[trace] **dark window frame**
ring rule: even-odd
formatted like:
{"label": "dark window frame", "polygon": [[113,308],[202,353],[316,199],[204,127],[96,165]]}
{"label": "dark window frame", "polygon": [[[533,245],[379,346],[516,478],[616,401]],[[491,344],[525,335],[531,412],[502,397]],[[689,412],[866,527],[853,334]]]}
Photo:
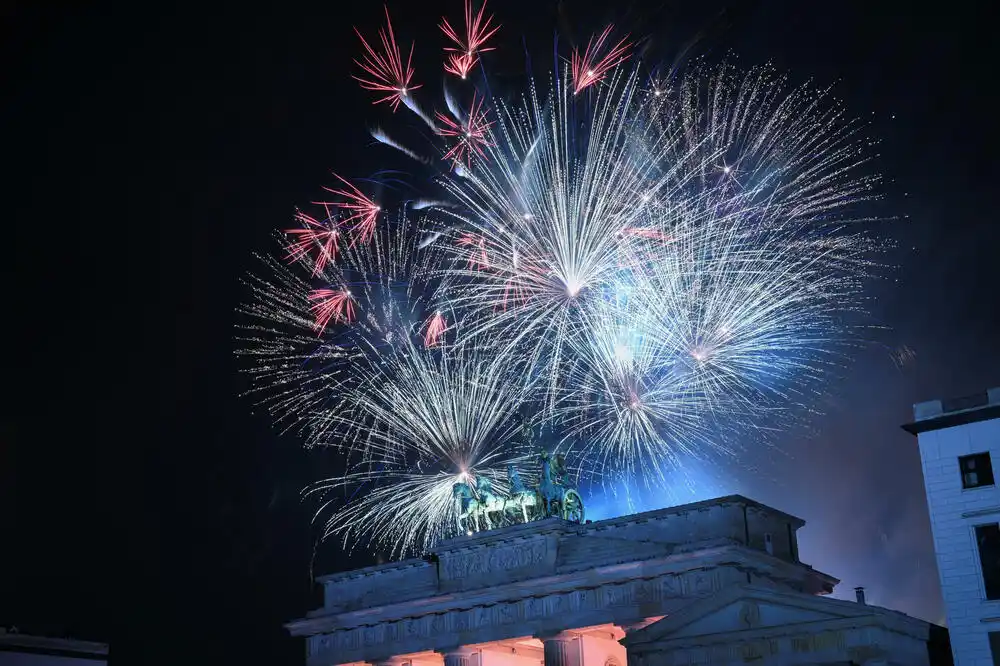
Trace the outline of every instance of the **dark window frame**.
{"label": "dark window frame", "polygon": [[989,523],[975,526],[974,533],[986,599],[991,601],[1000,600],[1000,523]]}
{"label": "dark window frame", "polygon": [[963,489],[972,489],[995,486],[995,479],[990,452],[986,451],[959,457],[958,459]]}
{"label": "dark window frame", "polygon": [[988,637],[992,659],[995,665],[1000,666],[1000,631],[988,632]]}

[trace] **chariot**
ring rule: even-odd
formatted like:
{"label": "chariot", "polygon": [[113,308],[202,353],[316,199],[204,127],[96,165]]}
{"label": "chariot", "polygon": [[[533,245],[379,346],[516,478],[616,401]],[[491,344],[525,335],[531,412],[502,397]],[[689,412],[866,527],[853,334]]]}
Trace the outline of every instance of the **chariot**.
{"label": "chariot", "polygon": [[484,521],[486,529],[493,529],[495,517],[502,523],[517,522],[518,516],[525,522],[550,517],[558,517],[564,520],[581,523],[585,518],[584,502],[577,489],[568,484],[564,455],[543,453],[540,457],[541,473],[538,485],[534,487],[525,486],[518,471],[512,464],[508,466],[508,492],[506,497],[495,495],[490,478],[483,476],[454,484],[453,493],[456,504],[456,517],[458,529],[469,534],[480,529],[480,517]]}

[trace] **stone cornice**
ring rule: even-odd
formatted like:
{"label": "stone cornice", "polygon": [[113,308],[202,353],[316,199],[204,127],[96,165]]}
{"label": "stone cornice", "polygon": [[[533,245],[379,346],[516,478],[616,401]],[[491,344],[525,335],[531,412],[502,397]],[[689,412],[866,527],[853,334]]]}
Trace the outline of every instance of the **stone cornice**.
{"label": "stone cornice", "polygon": [[731,495],[692,503],[613,518],[593,522],[586,525],[573,525],[578,532],[593,530],[632,523],[639,523],[675,515],[710,509],[717,506],[737,505],[764,511],[781,517],[788,520],[798,528],[806,524],[803,519],[773,508],[740,495]]}
{"label": "stone cornice", "polygon": [[[761,575],[780,581],[802,580],[808,577],[802,576],[804,572],[816,581],[834,587],[840,583],[839,579],[814,569],[810,566],[802,563],[790,563],[757,550],[736,545],[733,550],[739,554],[739,559],[731,564],[740,568],[744,568]],[[806,591],[815,594],[826,594],[827,592],[817,589]]]}
{"label": "stone cornice", "polygon": [[619,563],[511,582],[502,586],[450,593],[343,613],[309,617],[285,625],[292,635],[301,636],[395,621],[402,619],[556,594],[617,584],[628,581],[649,579],[665,575],[727,567],[751,571],[761,576],[778,580],[803,579],[803,573],[820,577],[825,580],[837,580],[802,565],[791,564],[741,545],[728,544],[691,552],[686,552],[638,561]]}
{"label": "stone cornice", "polygon": [[409,558],[409,559],[342,572],[322,576],[315,578],[316,582],[323,584],[330,582],[337,582],[395,571],[411,568],[433,566],[426,558]]}

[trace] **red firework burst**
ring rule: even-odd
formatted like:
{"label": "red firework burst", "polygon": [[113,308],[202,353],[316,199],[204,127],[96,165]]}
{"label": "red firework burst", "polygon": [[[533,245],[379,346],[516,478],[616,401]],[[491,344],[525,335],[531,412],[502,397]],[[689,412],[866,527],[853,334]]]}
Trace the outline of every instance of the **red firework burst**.
{"label": "red firework burst", "polygon": [[488,269],[490,266],[486,250],[485,239],[480,235],[467,232],[461,234],[457,241],[457,246],[471,248],[468,255],[467,264],[468,268],[475,270],[479,270]]}
{"label": "red firework burst", "polygon": [[374,49],[355,27],[355,31],[360,39],[365,51],[361,58],[355,60],[355,64],[361,68],[369,78],[353,76],[364,89],[388,94],[374,102],[375,105],[386,101],[391,104],[393,111],[397,110],[399,103],[412,91],[422,86],[410,83],[414,73],[411,65],[413,50],[412,44],[405,66],[402,61],[400,49],[395,39],[388,11],[386,7],[386,27],[378,29],[381,43],[381,50]]}
{"label": "red firework burst", "polygon": [[307,298],[314,303],[310,308],[314,314],[314,327],[318,335],[322,335],[330,321],[349,323],[355,321],[355,312],[351,292],[345,288],[338,290],[326,288],[313,290]]}
{"label": "red firework burst", "polygon": [[477,56],[464,53],[455,52],[448,54],[444,67],[446,72],[465,79],[478,60]]}
{"label": "red firework burst", "polygon": [[604,44],[614,26],[610,24],[599,36],[591,38],[582,57],[578,50],[574,49],[571,59],[571,68],[575,94],[602,80],[607,71],[628,59],[630,55],[626,52],[633,45],[626,42],[628,36],[624,37],[603,56]]}
{"label": "red firework burst", "polygon": [[446,137],[458,139],[457,143],[445,154],[444,158],[452,160],[456,163],[464,161],[468,166],[473,153],[485,158],[483,147],[490,145],[487,140],[487,131],[493,123],[486,120],[486,113],[482,106],[482,101],[474,94],[472,104],[466,123],[458,123],[447,115],[437,112],[436,117],[444,125],[438,128],[439,135]]}
{"label": "red firework burst", "polygon": [[438,311],[427,320],[426,329],[424,335],[424,343],[427,348],[438,346],[441,342],[441,338],[448,328],[447,322],[444,316]]}
{"label": "red firework burst", "polygon": [[345,198],[347,202],[316,202],[326,206],[331,205],[350,213],[343,221],[343,224],[350,224],[356,222],[351,228],[359,234],[351,243],[352,247],[356,241],[367,242],[374,233],[376,227],[378,215],[381,209],[379,205],[367,197],[357,188],[345,179],[336,174],[332,174],[345,185],[345,189],[339,189],[323,188],[328,192]]}
{"label": "red firework burst", "polygon": [[293,262],[302,260],[311,254],[312,249],[316,249],[317,253],[313,269],[314,276],[322,272],[329,261],[334,261],[339,248],[339,231],[332,219],[327,208],[327,217],[322,223],[309,215],[300,211],[296,212],[295,219],[303,225],[301,228],[284,230],[295,238],[287,247],[288,253],[286,259]]}
{"label": "red firework burst", "polygon": [[496,33],[500,26],[491,26],[493,15],[483,20],[486,5],[485,1],[479,11],[474,16],[471,0],[465,0],[465,33],[464,38],[459,36],[457,31],[450,25],[447,19],[443,17],[440,26],[445,35],[458,46],[444,48],[449,54],[445,67],[445,71],[465,79],[478,60],[477,54],[495,49],[484,47],[485,42]]}

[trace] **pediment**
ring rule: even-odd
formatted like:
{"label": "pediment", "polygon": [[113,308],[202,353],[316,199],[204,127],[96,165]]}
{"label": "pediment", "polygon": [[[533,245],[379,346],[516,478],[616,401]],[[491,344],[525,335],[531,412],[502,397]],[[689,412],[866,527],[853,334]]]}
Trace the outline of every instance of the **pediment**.
{"label": "pediment", "polygon": [[731,586],[712,596],[693,602],[676,613],[628,635],[623,642],[628,647],[649,643],[721,633],[761,629],[805,623],[814,623],[854,617],[870,617],[876,611],[873,607],[801,593],[781,591],[753,586]]}

